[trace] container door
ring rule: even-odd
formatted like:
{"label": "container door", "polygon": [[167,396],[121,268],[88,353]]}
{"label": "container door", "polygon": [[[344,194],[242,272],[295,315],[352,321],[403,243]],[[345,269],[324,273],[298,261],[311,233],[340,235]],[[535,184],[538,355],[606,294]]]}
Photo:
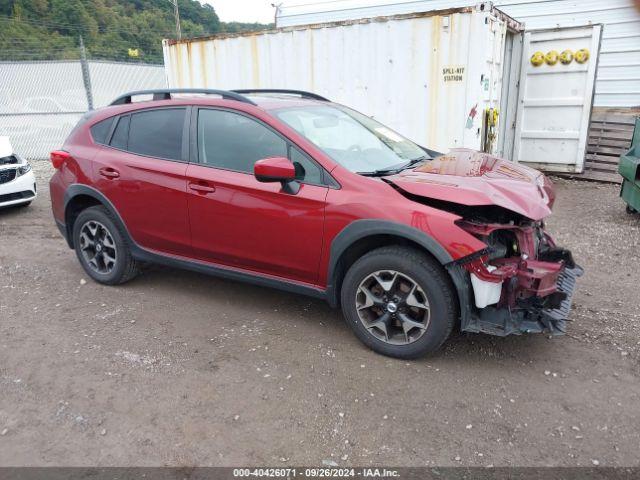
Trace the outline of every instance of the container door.
{"label": "container door", "polygon": [[502,90],[500,98],[500,105],[498,127],[499,131],[498,136],[498,141],[497,156],[510,160],[514,150],[515,132],[517,114],[519,79],[521,66],[522,52],[523,33],[519,32],[507,31],[505,39],[504,67],[502,77]]}
{"label": "container door", "polygon": [[579,173],[583,171],[589,121],[592,104],[602,25],[530,31],[524,33],[515,137],[512,160],[546,171]]}

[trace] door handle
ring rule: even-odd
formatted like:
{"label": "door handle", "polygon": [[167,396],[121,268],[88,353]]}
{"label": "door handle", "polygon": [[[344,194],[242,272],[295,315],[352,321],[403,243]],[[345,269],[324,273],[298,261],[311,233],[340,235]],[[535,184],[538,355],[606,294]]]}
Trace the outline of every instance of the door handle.
{"label": "door handle", "polygon": [[119,178],[120,175],[118,171],[112,168],[108,167],[104,167],[99,169],[99,174],[102,176],[106,178],[113,179]]}
{"label": "door handle", "polygon": [[206,184],[198,183],[189,183],[189,185],[188,185],[190,189],[203,194],[216,192],[215,191],[215,187]]}

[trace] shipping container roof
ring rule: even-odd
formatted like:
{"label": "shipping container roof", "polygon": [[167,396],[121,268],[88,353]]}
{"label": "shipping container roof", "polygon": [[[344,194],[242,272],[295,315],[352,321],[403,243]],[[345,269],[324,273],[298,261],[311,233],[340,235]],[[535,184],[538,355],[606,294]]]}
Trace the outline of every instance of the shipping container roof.
{"label": "shipping container roof", "polygon": [[265,30],[231,33],[221,33],[205,36],[177,39],[164,39],[162,44],[169,45],[182,44],[210,40],[217,40],[222,39],[263,35],[300,30],[322,28],[326,28],[401,20],[437,16],[444,16],[459,13],[468,13],[480,11],[487,11],[507,24],[508,28],[512,30],[519,31],[524,30],[524,24],[519,22],[508,15],[501,10],[495,8],[491,2],[487,2],[466,6],[460,6],[453,8],[440,9],[381,16],[335,21],[330,21],[319,23],[288,26]]}

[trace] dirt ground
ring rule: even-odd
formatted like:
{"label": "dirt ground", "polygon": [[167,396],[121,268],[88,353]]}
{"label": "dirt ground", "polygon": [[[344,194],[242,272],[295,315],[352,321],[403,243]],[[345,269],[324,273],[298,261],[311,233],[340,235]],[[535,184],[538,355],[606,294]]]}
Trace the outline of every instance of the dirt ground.
{"label": "dirt ground", "polygon": [[52,220],[47,185],[49,164],[37,163],[41,194],[31,207],[0,212],[0,465],[116,466],[187,465],[320,465],[332,462],[342,465],[427,466],[431,465],[510,466],[640,465],[640,299],[640,218],[626,215],[615,186],[559,180],[556,212],[548,224],[560,244],[570,248],[587,272],[580,282],[567,336],[551,339],[541,335],[503,338],[469,334],[456,334],[436,357],[408,362],[378,356],[360,344],[343,323],[340,315],[321,301],[157,266],[124,287],[105,287],[90,281],[60,236]]}

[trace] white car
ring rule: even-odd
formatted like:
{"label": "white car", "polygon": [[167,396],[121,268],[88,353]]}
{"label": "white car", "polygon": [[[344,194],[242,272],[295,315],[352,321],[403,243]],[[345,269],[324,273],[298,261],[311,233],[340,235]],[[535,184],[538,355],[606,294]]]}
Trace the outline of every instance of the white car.
{"label": "white car", "polygon": [[36,198],[36,194],[37,190],[35,176],[28,162],[15,154],[8,137],[0,137],[0,208],[15,205],[27,205]]}

